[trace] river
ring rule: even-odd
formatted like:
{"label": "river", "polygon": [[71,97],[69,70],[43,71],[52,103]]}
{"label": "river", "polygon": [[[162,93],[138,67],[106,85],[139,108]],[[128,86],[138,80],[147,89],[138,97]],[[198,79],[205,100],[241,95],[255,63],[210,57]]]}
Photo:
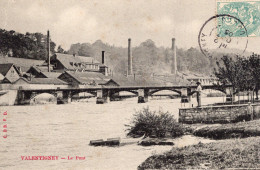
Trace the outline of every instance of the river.
{"label": "river", "polygon": [[[59,105],[50,104],[46,105],[24,106],[0,106],[0,117],[1,132],[0,145],[0,169],[88,169],[135,169],[147,158],[151,155],[169,151],[173,146],[154,146],[146,147],[140,146],[135,143],[118,147],[94,147],[89,145],[90,140],[112,138],[117,137],[126,138],[126,129],[125,124],[129,124],[134,112],[148,106],[152,110],[158,110],[169,111],[178,119],[178,110],[181,106],[180,99],[174,99],[152,100],[149,98],[149,103],[137,104],[137,98],[133,98],[123,101],[110,102],[102,105],[95,105],[95,99],[91,99],[87,102],[72,102],[71,104]],[[195,144],[199,142],[210,142],[209,140],[188,136],[184,136],[174,140],[174,147],[179,147],[187,145]],[[21,156],[59,156],[59,160],[22,160]],[[202,98],[202,104],[224,101],[222,97],[218,98]],[[7,138],[3,138],[3,123],[7,124]],[[2,121],[4,111],[7,111],[7,118],[6,123]],[[85,160],[76,160],[75,156],[85,157]],[[195,106],[195,99],[191,99]],[[68,160],[68,156],[74,159]],[[63,157],[67,159],[60,159]]]}

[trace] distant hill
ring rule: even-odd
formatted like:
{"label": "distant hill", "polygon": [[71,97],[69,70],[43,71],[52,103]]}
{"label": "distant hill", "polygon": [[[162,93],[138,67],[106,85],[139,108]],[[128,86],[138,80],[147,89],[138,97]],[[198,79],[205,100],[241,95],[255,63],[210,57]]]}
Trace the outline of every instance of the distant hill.
{"label": "distant hill", "polygon": [[[0,28],[0,55],[4,56],[6,55],[14,57],[47,60],[46,40],[47,36],[40,33],[29,33],[23,34],[13,31],[14,30],[8,31]],[[157,47],[156,43],[149,39],[139,45],[139,46],[132,48],[133,62],[133,69],[135,74],[167,74],[171,72],[172,52],[171,48]],[[50,45],[52,54],[56,52],[74,54],[87,57],[91,56],[101,62],[101,51],[105,51],[105,64],[109,66],[116,73],[126,74],[127,66],[127,60],[128,56],[126,47],[120,47],[112,46],[99,40],[93,43],[82,43],[72,44],[69,50],[65,51],[60,45],[55,51],[56,44],[52,41]],[[224,55],[236,52],[240,51],[236,49],[228,49],[220,53],[218,52],[214,52],[214,58],[205,57],[198,48],[190,48],[186,50],[177,47],[177,66],[179,72],[194,73],[198,73],[208,75],[212,74],[217,61]],[[244,56],[249,56],[250,53],[245,53]],[[234,54],[230,55],[234,57]]]}
{"label": "distant hill", "polygon": [[[157,47],[155,43],[149,39],[143,42],[138,46],[132,48],[133,62],[133,67],[134,73],[139,74],[150,74],[154,73],[159,74],[166,74],[171,72],[172,52],[170,48],[161,47]],[[111,45],[104,43],[101,40],[97,40],[94,44],[86,43],[82,43],[72,44],[68,52],[70,54],[74,54],[84,56],[91,56],[95,57],[99,61],[101,61],[101,50],[107,51],[105,53],[105,61],[107,65],[111,68],[117,73],[121,73],[125,74],[127,69],[127,61],[128,57],[127,52],[127,48],[111,46]],[[192,48],[185,50],[177,47],[177,63],[178,71],[187,73],[191,72],[196,73],[207,75],[213,74],[214,67],[216,67],[216,61],[220,59],[227,52],[214,54],[215,58],[211,58],[204,56],[198,48]]]}

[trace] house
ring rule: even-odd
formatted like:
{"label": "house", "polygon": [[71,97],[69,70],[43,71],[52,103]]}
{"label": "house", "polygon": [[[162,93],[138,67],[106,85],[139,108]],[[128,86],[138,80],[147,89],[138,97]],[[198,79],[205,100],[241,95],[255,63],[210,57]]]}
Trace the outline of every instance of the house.
{"label": "house", "polygon": [[19,79],[20,77],[20,73],[16,66],[14,64],[10,63],[5,63],[7,64],[0,64],[0,73],[2,78],[1,83],[12,83]]}
{"label": "house", "polygon": [[68,83],[73,86],[85,85],[94,86],[102,85],[107,86],[120,86],[114,80],[109,77],[106,76],[101,73],[97,72],[78,72],[66,71],[58,77],[60,79]]}
{"label": "house", "polygon": [[104,66],[104,53],[102,53],[102,63],[96,60],[92,57],[79,56],[67,54],[56,53],[56,54],[52,56],[50,61],[53,66],[53,70],[57,72],[71,71],[86,72],[99,72],[107,76],[110,73],[108,68],[105,64]]}
{"label": "house", "polygon": [[78,56],[74,55],[57,53],[56,54],[52,56],[50,61],[53,66],[53,68],[54,70],[63,72],[64,71],[86,71],[99,72],[99,67],[100,63],[98,61],[91,57]]}
{"label": "house", "polygon": [[217,78],[213,76],[208,76],[196,74],[190,74],[182,73],[182,77],[190,82],[190,83],[195,85],[198,82],[202,84],[200,85],[212,85],[217,82]]}
{"label": "house", "polygon": [[22,77],[20,78],[13,83],[18,85],[23,84],[28,84],[43,85],[65,85],[69,84],[57,78],[33,78],[35,77],[27,78]]}
{"label": "house", "polygon": [[13,63],[19,71],[20,73],[24,73],[28,71],[29,70],[31,66],[38,66],[43,68],[43,67],[47,68],[47,66],[44,60],[36,60],[32,59],[18,58],[14,57],[0,56],[0,63],[2,64]]}
{"label": "house", "polygon": [[32,66],[27,72],[27,73],[24,77],[31,75],[36,78],[55,78],[59,77],[62,73],[58,72],[49,72],[44,68],[43,68],[36,66]]}
{"label": "house", "polygon": [[6,77],[4,76],[3,76],[0,72],[0,82]]}
{"label": "house", "polygon": [[57,78],[63,73],[57,72],[41,72],[42,74],[36,78]]}

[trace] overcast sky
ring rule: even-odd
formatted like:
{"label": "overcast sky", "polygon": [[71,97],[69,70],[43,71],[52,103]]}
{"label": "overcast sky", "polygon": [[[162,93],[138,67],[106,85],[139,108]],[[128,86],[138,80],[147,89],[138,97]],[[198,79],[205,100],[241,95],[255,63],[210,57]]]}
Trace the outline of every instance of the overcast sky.
{"label": "overcast sky", "polygon": [[0,28],[10,30],[14,30],[22,33],[29,32],[40,32],[45,34],[49,28],[52,40],[67,50],[72,43],[78,43],[88,42],[92,43],[99,39],[112,45],[127,47],[127,38],[132,38],[133,47],[148,39],[151,39],[159,46],[171,47],[171,38],[175,37],[178,48],[198,47],[198,36],[200,28],[206,20],[215,14],[215,0],[201,0],[197,1],[191,0],[95,0],[18,0],[0,0]]}

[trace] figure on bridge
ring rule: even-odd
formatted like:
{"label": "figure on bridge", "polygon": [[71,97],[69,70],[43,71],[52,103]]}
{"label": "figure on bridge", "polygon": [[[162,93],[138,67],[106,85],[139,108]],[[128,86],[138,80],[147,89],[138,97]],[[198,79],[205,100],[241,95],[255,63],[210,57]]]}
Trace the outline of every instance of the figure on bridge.
{"label": "figure on bridge", "polygon": [[200,82],[195,83],[197,84],[197,89],[196,87],[197,95],[197,99],[198,107],[202,106],[201,105],[201,95],[202,87]]}

